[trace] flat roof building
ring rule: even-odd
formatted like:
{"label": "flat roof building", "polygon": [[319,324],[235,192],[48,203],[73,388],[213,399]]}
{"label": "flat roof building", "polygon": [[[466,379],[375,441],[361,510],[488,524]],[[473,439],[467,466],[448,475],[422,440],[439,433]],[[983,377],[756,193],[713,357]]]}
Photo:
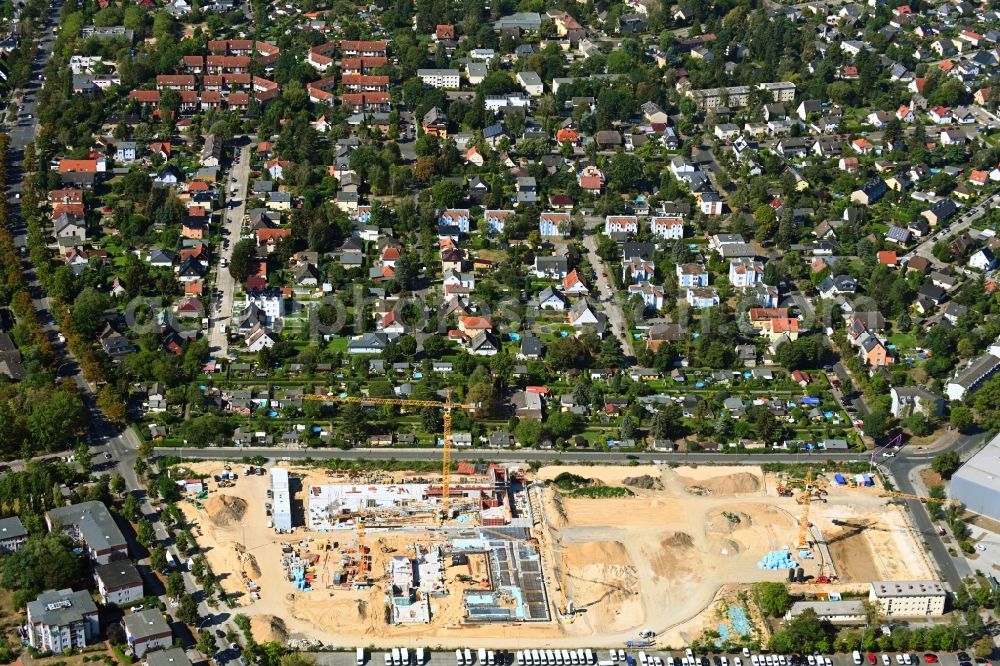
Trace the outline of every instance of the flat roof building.
{"label": "flat roof building", "polygon": [[271,469],[272,509],[272,516],[275,530],[279,532],[290,532],[292,528],[291,505],[289,482],[287,469],[275,467]]}
{"label": "flat roof building", "polygon": [[947,592],[941,582],[933,580],[917,580],[915,581],[875,581],[871,583],[869,601],[880,605],[883,613],[890,617],[910,617],[939,616],[944,614]]}
{"label": "flat roof building", "polygon": [[192,666],[191,662],[182,648],[169,648],[171,649],[160,650],[148,653],[145,657],[144,662],[145,666]]}
{"label": "flat roof building", "polygon": [[1000,434],[988,442],[986,446],[964,463],[952,477],[949,492],[951,497],[964,503],[969,510],[996,520],[1000,520]]}
{"label": "flat roof building", "polygon": [[63,590],[48,590],[39,595],[37,599],[27,604],[28,641],[31,646],[37,650],[58,653],[68,650],[82,648],[98,637],[99,631],[99,620],[97,607],[87,590],[76,591],[65,589]]}
{"label": "flat roof building", "polygon": [[0,520],[0,553],[10,553],[16,551],[27,541],[28,534],[18,516],[14,516]]}
{"label": "flat roof building", "polygon": [[127,615],[126,615],[123,622],[128,643],[136,657],[140,657],[153,650],[169,648],[173,641],[173,634],[161,611],[155,607]]}
{"label": "flat roof building", "polygon": [[808,609],[813,610],[821,621],[845,625],[864,624],[866,620],[863,600],[842,600],[840,601],[802,601],[793,603],[785,618],[791,619],[800,615]]}
{"label": "flat roof building", "polygon": [[99,593],[104,603],[125,606],[141,599],[144,593],[143,580],[136,567],[131,561],[122,560],[96,567],[94,574]]}
{"label": "flat roof building", "polygon": [[46,523],[50,531],[60,530],[66,533],[75,541],[85,546],[89,557],[98,564],[106,564],[112,561],[127,558],[128,554],[127,542],[111,514],[103,503],[96,501],[91,501],[53,509],[45,513]]}

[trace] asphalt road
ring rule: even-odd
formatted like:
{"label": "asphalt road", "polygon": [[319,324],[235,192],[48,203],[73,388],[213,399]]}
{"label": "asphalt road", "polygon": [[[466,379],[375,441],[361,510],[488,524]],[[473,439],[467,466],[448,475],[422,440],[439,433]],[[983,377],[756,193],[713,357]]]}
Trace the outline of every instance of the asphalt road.
{"label": "asphalt road", "polygon": [[[227,202],[236,202],[235,206],[231,208],[227,206],[223,211],[223,227],[226,231],[218,255],[226,260],[227,267],[222,267],[221,262],[217,265],[215,288],[221,291],[221,298],[217,299],[213,296],[210,301],[208,340],[212,355],[220,357],[228,356],[228,334],[220,331],[219,324],[229,325],[232,316],[235,288],[235,281],[228,269],[235,244],[239,241],[249,188],[250,162],[251,151],[257,143],[252,136],[242,147],[240,158],[231,170],[229,181],[225,183]],[[234,183],[237,188],[234,192],[231,188]],[[231,182],[234,177],[236,182]]]}
{"label": "asphalt road", "polygon": [[[483,459],[500,462],[549,462],[557,460],[566,463],[576,462],[619,463],[625,461],[638,463],[669,462],[685,462],[730,464],[793,463],[820,462],[828,460],[843,461],[865,461],[867,456],[854,452],[819,454],[751,454],[737,455],[713,453],[635,453],[522,449],[514,450],[452,449],[452,458],[458,460],[476,460]],[[440,460],[441,452],[436,448],[359,448],[344,450],[334,448],[296,449],[213,447],[207,448],[168,447],[155,449],[156,456],[169,455],[198,459],[236,460],[257,456],[278,460],[324,459],[425,461]]]}
{"label": "asphalt road", "polygon": [[934,244],[941,238],[960,234],[968,229],[974,221],[996,206],[1000,201],[1000,193],[994,193],[971,208],[961,213],[957,221],[948,226],[941,228],[905,255],[902,259],[907,261],[915,256],[925,257],[934,267],[939,267],[943,264],[933,256],[932,251]]}
{"label": "asphalt road", "polygon": [[[948,547],[937,533],[930,516],[924,504],[916,500],[907,500],[905,503],[912,517],[915,529],[919,532],[943,579],[948,583],[952,590],[957,590],[963,577],[960,569],[967,570],[964,559],[956,561],[948,552]],[[923,494],[923,489],[915,486],[913,478],[920,468],[927,465],[939,453],[909,455],[905,447],[895,458],[885,459],[879,465],[888,472],[899,492],[918,495]],[[985,442],[985,432],[960,438],[949,450],[957,451],[964,461]]]}
{"label": "asphalt road", "polygon": [[588,260],[595,270],[597,287],[603,307],[603,312],[608,316],[608,324],[614,334],[621,342],[623,351],[627,357],[635,359],[635,353],[632,341],[625,326],[625,319],[621,308],[616,299],[615,292],[607,275],[608,268],[603,260],[597,253],[597,234],[586,234],[584,238],[584,245],[588,254]]}

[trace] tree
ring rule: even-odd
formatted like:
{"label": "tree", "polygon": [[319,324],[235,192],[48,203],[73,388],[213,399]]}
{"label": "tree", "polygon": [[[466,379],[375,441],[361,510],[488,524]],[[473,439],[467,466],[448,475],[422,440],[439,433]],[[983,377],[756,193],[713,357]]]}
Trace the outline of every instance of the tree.
{"label": "tree", "polygon": [[180,599],[185,591],[185,587],[183,577],[181,573],[174,571],[167,576],[166,587],[168,597],[174,599]]}
{"label": "tree", "polygon": [[279,661],[279,666],[316,666],[316,659],[311,655],[299,652],[289,652],[289,653],[282,655]]}
{"label": "tree", "polygon": [[198,651],[207,657],[211,657],[217,650],[217,644],[216,639],[213,633],[209,631],[200,631],[197,646]]}
{"label": "tree", "polygon": [[989,659],[993,653],[994,647],[992,639],[988,636],[983,636],[974,642],[972,646],[975,658],[980,659]]}
{"label": "tree", "polygon": [[823,625],[815,611],[807,608],[803,613],[788,621],[781,630],[773,634],[769,646],[772,651],[780,653],[801,653],[824,652],[829,651],[829,638]]}
{"label": "tree", "polygon": [[864,433],[869,436],[876,439],[883,437],[889,428],[890,418],[884,410],[880,409],[873,409],[868,415],[864,417]]}
{"label": "tree", "polygon": [[119,496],[126,490],[126,483],[121,474],[117,473],[112,477],[110,486],[111,492],[118,496]]}
{"label": "tree", "polygon": [[773,617],[780,617],[784,615],[790,607],[790,597],[786,585],[782,583],[772,582],[757,583],[753,586],[754,598],[762,610],[769,615]]}
{"label": "tree", "polygon": [[89,469],[91,459],[90,448],[86,441],[80,441],[74,448],[74,461],[81,465],[86,469]]}
{"label": "tree", "polygon": [[951,426],[957,430],[964,431],[973,425],[974,421],[972,410],[964,405],[959,405],[951,409],[950,420]]}
{"label": "tree", "polygon": [[250,274],[250,271],[256,259],[256,243],[252,238],[239,240],[234,246],[229,266],[230,275],[239,283],[244,283]]}
{"label": "tree", "polygon": [[134,522],[138,521],[142,515],[140,504],[135,495],[130,493],[125,498],[122,508],[122,513],[129,521]]}
{"label": "tree", "polygon": [[777,225],[777,221],[774,208],[767,204],[762,204],[754,210],[753,216],[756,225],[755,234],[755,238],[762,242],[770,239],[776,231]]}
{"label": "tree", "polygon": [[81,556],[73,552],[74,544],[62,533],[51,533],[40,537],[32,537],[16,551],[5,558],[0,575],[0,586],[19,593],[15,603],[20,607],[46,589],[63,589],[74,586],[79,580],[82,574]]}
{"label": "tree", "polygon": [[155,532],[151,522],[147,519],[143,518],[138,522],[136,529],[136,537],[139,543],[148,548],[152,545],[155,538]]}
{"label": "tree", "polygon": [[602,367],[615,368],[622,367],[625,361],[625,358],[620,341],[613,335],[609,335],[601,341],[596,362]]}
{"label": "tree", "polygon": [[168,566],[168,562],[166,558],[166,551],[163,545],[157,545],[152,548],[150,552],[150,564],[153,569],[161,573],[166,573]]}
{"label": "tree", "polygon": [[949,479],[961,465],[961,461],[958,453],[953,451],[949,451],[940,454],[934,458],[931,465],[932,469],[946,479]]}
{"label": "tree", "polygon": [[198,619],[198,606],[196,601],[192,595],[188,593],[184,593],[179,600],[179,605],[176,614],[177,619],[189,625],[193,625],[197,623]]}
{"label": "tree", "polygon": [[536,446],[541,440],[543,433],[543,429],[541,423],[533,419],[522,419],[517,425],[514,432],[515,439],[523,446],[528,447]]}
{"label": "tree", "polygon": [[104,323],[104,312],[108,305],[107,296],[90,286],[81,291],[72,304],[72,320],[75,330],[85,337],[93,337],[99,332]]}
{"label": "tree", "polygon": [[47,450],[62,450],[68,448],[77,433],[82,431],[86,423],[86,411],[78,396],[65,390],[55,390],[47,400],[38,400],[33,403],[27,421],[29,433],[36,442],[44,442]]}
{"label": "tree", "polygon": [[636,432],[636,425],[631,416],[626,415],[622,420],[620,427],[620,438],[623,440],[634,439]]}
{"label": "tree", "polygon": [[633,190],[643,178],[643,164],[641,159],[636,155],[619,151],[610,161],[607,168],[608,187],[619,192],[627,192]]}

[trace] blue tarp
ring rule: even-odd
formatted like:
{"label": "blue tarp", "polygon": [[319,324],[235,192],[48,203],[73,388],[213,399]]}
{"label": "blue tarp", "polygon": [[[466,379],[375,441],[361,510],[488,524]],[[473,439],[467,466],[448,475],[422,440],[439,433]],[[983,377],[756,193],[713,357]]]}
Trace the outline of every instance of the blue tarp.
{"label": "blue tarp", "polygon": [[841,474],[839,473],[835,473],[834,478],[836,484],[839,485],[846,485],[846,481],[845,477]]}

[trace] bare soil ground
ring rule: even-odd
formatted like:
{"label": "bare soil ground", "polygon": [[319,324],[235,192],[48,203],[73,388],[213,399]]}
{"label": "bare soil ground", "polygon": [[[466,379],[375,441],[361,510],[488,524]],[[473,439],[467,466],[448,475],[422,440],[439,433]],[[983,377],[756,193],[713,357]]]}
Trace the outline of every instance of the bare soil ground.
{"label": "bare soil ground", "polygon": [[[576,647],[584,635],[593,646],[617,646],[643,628],[655,631],[660,645],[679,645],[718,625],[728,604],[734,603],[742,584],[785,579],[785,571],[763,571],[756,564],[768,551],[790,547],[796,542],[802,506],[776,493],[777,480],[752,466],[679,468],[651,466],[561,466],[541,468],[531,492],[538,515],[533,535],[538,541],[555,621],[535,624],[476,626],[463,624],[462,591],[481,588],[487,573],[486,563],[473,557],[470,565],[445,569],[450,594],[433,600],[430,624],[393,626],[386,623],[386,565],[393,555],[412,553],[413,544],[443,543],[444,537],[434,525],[411,524],[397,530],[367,529],[364,542],[371,548],[373,585],[370,589],[348,590],[328,587],[346,554],[357,549],[357,536],[353,529],[318,535],[299,528],[292,535],[277,535],[267,527],[263,507],[269,476],[241,477],[234,487],[216,490],[213,482],[203,510],[185,502],[185,514],[200,526],[199,542],[226,589],[244,593],[241,611],[256,619],[255,632],[265,636],[319,639],[330,645],[398,646],[403,641],[433,647],[492,647],[515,632],[519,646]],[[878,496],[877,490],[830,488],[827,502],[810,506],[814,534],[829,542],[835,568],[845,582],[927,577],[931,571],[902,511]],[[593,499],[563,496],[545,482],[566,471],[613,486],[629,485],[632,497]],[[313,591],[295,590],[280,565],[282,541],[294,545],[304,557],[317,556]],[[577,610],[571,620],[559,617],[564,566],[567,598]],[[261,598],[251,603],[240,575],[244,572],[261,586]],[[292,470],[303,475],[302,485],[336,482],[313,470]],[[219,462],[190,465],[200,473],[219,473]],[[808,576],[820,573],[818,557],[801,562]],[[419,476],[395,473],[391,481],[413,480]]]}

